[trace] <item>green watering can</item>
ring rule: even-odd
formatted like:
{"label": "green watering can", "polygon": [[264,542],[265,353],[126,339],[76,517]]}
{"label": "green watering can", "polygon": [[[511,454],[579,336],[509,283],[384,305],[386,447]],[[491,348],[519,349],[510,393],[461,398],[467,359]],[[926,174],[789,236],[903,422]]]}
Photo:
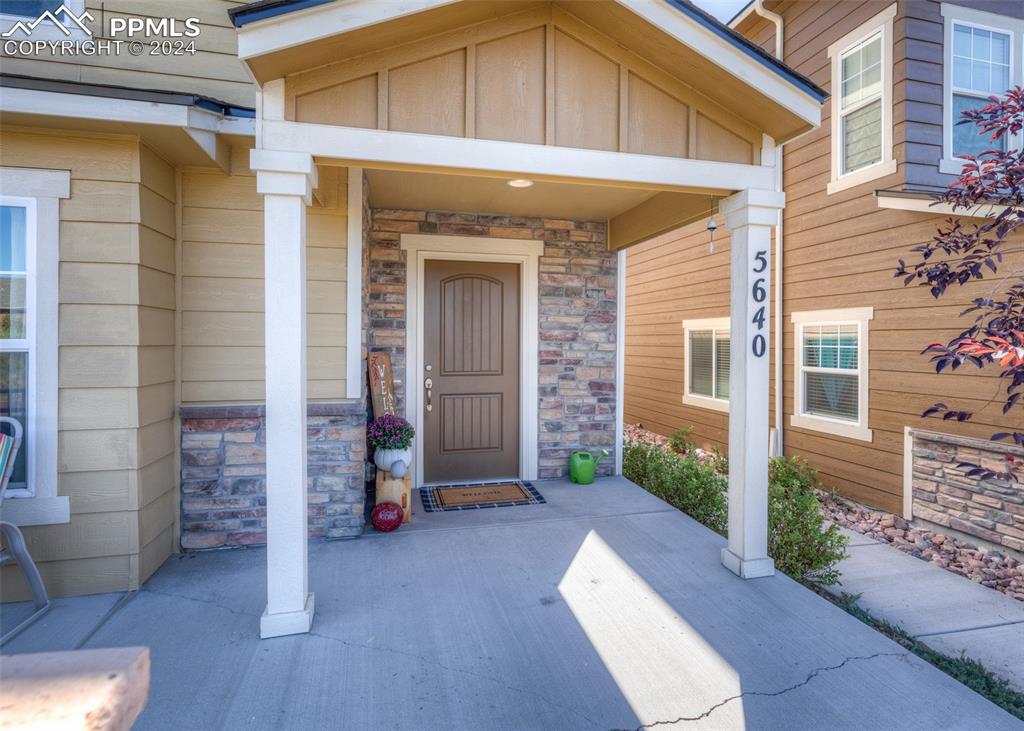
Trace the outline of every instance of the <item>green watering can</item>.
{"label": "green watering can", "polygon": [[573,452],[570,458],[570,477],[572,482],[579,484],[590,484],[594,481],[597,464],[605,457],[609,455],[608,450],[602,449],[599,456],[595,459],[591,453],[583,451]]}

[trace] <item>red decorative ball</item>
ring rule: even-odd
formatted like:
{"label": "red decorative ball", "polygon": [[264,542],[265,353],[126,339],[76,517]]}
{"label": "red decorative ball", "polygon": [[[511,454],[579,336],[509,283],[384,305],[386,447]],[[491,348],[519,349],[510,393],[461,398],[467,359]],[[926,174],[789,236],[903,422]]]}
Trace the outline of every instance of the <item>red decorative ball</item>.
{"label": "red decorative ball", "polygon": [[371,513],[371,522],[375,529],[382,532],[390,532],[399,528],[402,523],[404,515],[401,506],[393,502],[383,502],[375,507]]}

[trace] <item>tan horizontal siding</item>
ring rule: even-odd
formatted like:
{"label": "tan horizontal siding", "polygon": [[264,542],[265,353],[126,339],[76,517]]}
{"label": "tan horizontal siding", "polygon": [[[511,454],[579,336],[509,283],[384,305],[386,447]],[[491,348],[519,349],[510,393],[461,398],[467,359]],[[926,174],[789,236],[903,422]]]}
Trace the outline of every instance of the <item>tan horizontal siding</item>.
{"label": "tan horizontal siding", "polygon": [[[176,481],[174,411],[174,187],[173,168],[134,138],[63,131],[55,132],[7,127],[0,153],[0,164],[16,167],[71,170],[71,198],[61,201],[58,381],[58,493],[70,497],[71,522],[60,525],[25,527],[25,536],[52,595],[63,595],[134,589],[150,574],[141,571],[140,509],[150,503],[151,521],[172,526],[177,511],[173,507]],[[3,600],[24,598],[25,588],[16,566],[3,568]],[[173,541],[164,540],[146,553],[146,572],[154,570],[171,553]]]}
{"label": "tan horizontal siding", "polygon": [[[262,401],[264,397],[264,296],[263,204],[251,172],[236,169],[231,176],[217,171],[186,171],[182,173],[181,355],[182,369],[181,398],[184,403]],[[346,188],[343,171],[327,168],[321,176],[322,198],[330,207],[315,205],[307,210],[307,278],[308,396],[313,399],[339,399],[345,397],[346,354]]]}
{"label": "tan horizontal siding", "polygon": [[[194,39],[182,38],[182,42],[194,41],[196,54],[151,55],[149,42],[175,39],[153,36],[133,36],[131,40],[141,40],[145,45],[145,53],[130,57],[130,63],[126,62],[127,50],[122,46],[122,54],[62,55],[45,51],[29,55],[15,54],[1,57],[5,73],[87,83],[198,94],[215,98],[235,105],[251,107],[255,106],[255,88],[237,55],[237,35],[228,18],[227,11],[241,0],[176,0],[172,2],[156,2],[152,0],[87,0],[86,7],[95,19],[87,22],[97,41],[108,37],[110,17],[137,19],[172,17],[178,19],[199,18],[201,32]],[[114,38],[127,42],[128,36],[120,34]]]}

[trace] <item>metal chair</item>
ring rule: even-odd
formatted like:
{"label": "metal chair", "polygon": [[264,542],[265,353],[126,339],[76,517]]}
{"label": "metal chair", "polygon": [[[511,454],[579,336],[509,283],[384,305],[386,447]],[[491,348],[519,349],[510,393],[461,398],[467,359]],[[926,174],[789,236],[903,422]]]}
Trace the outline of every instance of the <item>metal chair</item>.
{"label": "metal chair", "polygon": [[[32,624],[50,609],[51,604],[40,574],[28,551],[22,532],[16,525],[8,522],[0,521],[0,531],[7,548],[0,547],[0,567],[12,560],[16,562],[24,575],[32,594],[35,610],[29,617],[0,637],[1,646]],[[23,429],[19,421],[8,416],[0,416],[0,424],[9,424],[13,431],[13,443],[9,450],[0,449],[0,504],[1,506],[22,443]],[[6,458],[2,455],[6,450]]]}

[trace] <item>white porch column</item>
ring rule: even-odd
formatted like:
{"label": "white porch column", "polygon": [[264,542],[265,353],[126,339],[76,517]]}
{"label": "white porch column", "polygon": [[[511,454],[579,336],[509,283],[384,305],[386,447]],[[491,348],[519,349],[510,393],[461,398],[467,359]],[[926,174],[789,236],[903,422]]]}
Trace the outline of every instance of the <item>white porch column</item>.
{"label": "white porch column", "polygon": [[743,579],[773,575],[774,565],[767,552],[768,521],[769,387],[770,240],[772,227],[777,223],[777,212],[784,206],[785,195],[778,191],[747,189],[724,200],[720,206],[731,235],[731,333],[730,339],[728,545],[722,552],[722,563]]}
{"label": "white porch column", "polygon": [[251,152],[251,168],[257,172],[257,189],[264,197],[265,253],[265,326],[267,534],[267,606],[260,623],[261,638],[309,632],[314,614],[314,595],[308,591],[307,552],[306,365],[306,211],[316,179],[316,169],[310,154],[278,152],[258,149]]}

